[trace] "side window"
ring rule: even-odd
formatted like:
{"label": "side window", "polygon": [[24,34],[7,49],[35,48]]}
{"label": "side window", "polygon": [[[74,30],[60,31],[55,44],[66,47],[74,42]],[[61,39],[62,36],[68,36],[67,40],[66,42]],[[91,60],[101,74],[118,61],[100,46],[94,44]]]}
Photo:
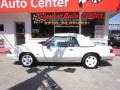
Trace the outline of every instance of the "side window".
{"label": "side window", "polygon": [[79,47],[79,46],[78,42],[75,37],[71,37],[70,41],[69,42],[69,46],[72,47]]}
{"label": "side window", "polygon": [[59,42],[57,43],[58,47],[68,47],[68,46],[67,42]]}
{"label": "side window", "polygon": [[70,41],[70,37],[56,37],[52,40],[51,40],[50,44],[51,42],[51,46],[60,47],[68,47],[69,46],[68,43],[69,39]]}
{"label": "side window", "polygon": [[46,44],[50,44],[50,46],[59,47],[79,47],[79,45],[75,37],[55,37]]}

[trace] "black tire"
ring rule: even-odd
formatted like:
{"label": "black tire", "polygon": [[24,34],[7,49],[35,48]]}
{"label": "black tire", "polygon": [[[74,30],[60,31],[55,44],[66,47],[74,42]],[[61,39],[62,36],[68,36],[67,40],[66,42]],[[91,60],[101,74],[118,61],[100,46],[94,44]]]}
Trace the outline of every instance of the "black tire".
{"label": "black tire", "polygon": [[19,59],[21,64],[25,67],[32,67],[36,65],[36,60],[34,56],[32,54],[28,53],[25,53],[19,56],[21,57]]}
{"label": "black tire", "polygon": [[[84,68],[93,69],[98,67],[100,60],[99,56],[95,54],[88,54],[84,56],[82,60],[82,63]],[[90,57],[91,59],[92,61],[90,61]],[[93,59],[94,60],[92,60],[92,59]],[[91,65],[92,64],[94,65]]]}

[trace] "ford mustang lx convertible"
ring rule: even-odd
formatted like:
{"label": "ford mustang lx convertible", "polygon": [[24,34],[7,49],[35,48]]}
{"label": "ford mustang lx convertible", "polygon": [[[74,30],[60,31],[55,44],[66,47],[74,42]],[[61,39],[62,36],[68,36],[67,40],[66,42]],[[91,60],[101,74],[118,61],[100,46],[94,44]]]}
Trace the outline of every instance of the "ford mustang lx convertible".
{"label": "ford mustang lx convertible", "polygon": [[96,45],[92,42],[89,39],[89,38],[79,34],[67,33],[61,33],[57,34],[54,34],[54,36],[47,40],[42,42],[39,42],[31,44],[25,44],[16,46],[15,48],[10,50],[10,54],[7,55],[10,57],[11,57],[16,60],[20,61],[23,66],[28,67],[35,65],[36,62],[52,62],[67,63],[71,63],[75,62],[82,63],[82,65],[86,68],[96,68],[99,64],[101,60],[108,60],[113,58],[114,57],[114,53],[113,52],[112,47],[103,45]]}

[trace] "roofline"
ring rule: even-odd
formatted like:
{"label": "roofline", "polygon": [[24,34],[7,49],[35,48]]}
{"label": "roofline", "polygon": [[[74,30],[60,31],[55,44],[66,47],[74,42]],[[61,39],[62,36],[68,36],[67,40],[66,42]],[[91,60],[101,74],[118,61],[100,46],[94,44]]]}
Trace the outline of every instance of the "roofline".
{"label": "roofline", "polygon": [[75,33],[55,33],[54,36],[77,36],[77,34]]}

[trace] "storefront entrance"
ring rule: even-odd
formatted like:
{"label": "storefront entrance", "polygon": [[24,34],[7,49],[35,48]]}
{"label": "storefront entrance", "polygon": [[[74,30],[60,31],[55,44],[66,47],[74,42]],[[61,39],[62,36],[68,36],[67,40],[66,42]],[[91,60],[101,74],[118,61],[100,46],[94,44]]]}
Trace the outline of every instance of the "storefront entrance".
{"label": "storefront entrance", "polygon": [[31,21],[32,28],[31,26],[32,30],[32,38],[45,38],[50,37],[55,33],[79,33],[79,12],[48,12],[46,13],[32,13],[31,16],[31,20],[32,22]]}
{"label": "storefront entrance", "polygon": [[15,23],[16,31],[16,44],[18,45],[26,43],[25,42],[25,23],[23,22],[17,22]]}
{"label": "storefront entrance", "polygon": [[103,12],[48,12],[46,13],[31,13],[31,21],[32,21],[31,23],[32,27],[31,25],[32,31],[31,30],[32,34],[32,38],[44,38],[52,36],[55,33],[77,33],[82,34],[88,37],[93,38],[103,38],[104,34],[105,20],[105,13]]}

